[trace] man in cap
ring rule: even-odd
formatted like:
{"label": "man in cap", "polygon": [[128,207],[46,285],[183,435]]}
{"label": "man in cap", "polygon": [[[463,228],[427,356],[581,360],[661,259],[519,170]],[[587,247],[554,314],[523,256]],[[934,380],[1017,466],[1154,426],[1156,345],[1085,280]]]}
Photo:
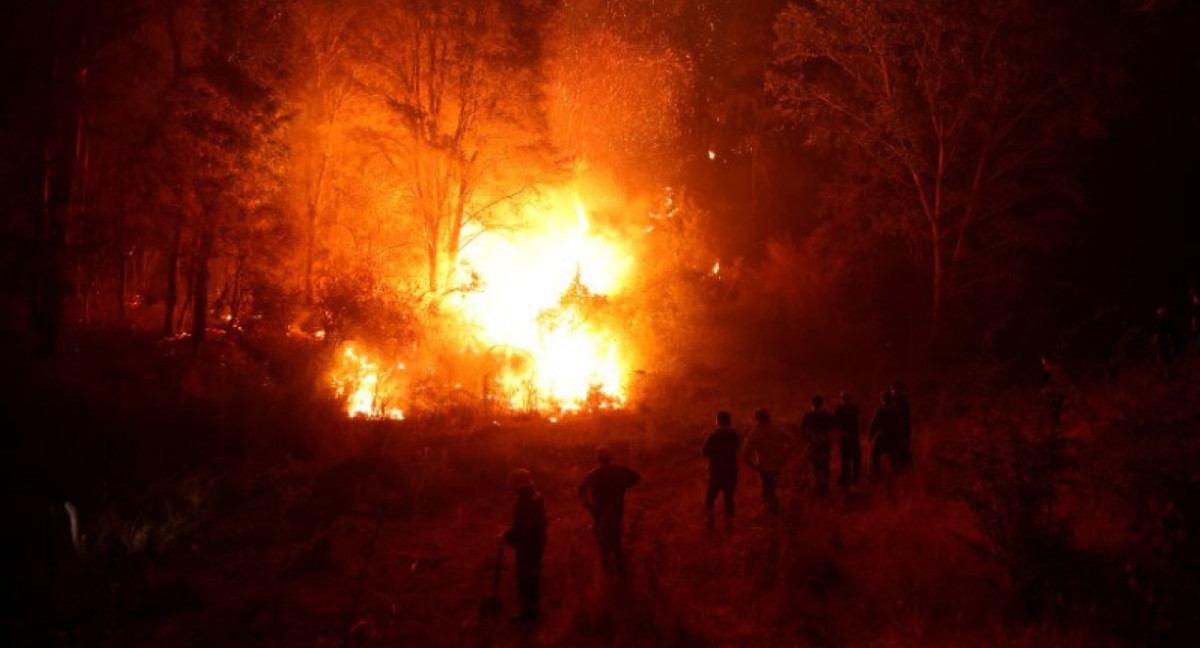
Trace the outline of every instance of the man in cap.
{"label": "man in cap", "polygon": [[521,609],[520,615],[514,618],[514,622],[531,623],[536,622],[540,613],[540,585],[543,555],[546,541],[546,518],[544,505],[541,495],[536,491],[530,471],[519,467],[508,475],[508,484],[516,493],[512,527],[501,536],[504,543],[514,548],[518,591]]}
{"label": "man in cap", "polygon": [[625,491],[640,482],[640,475],[627,467],[613,463],[612,451],[602,445],[596,452],[598,466],[587,475],[578,490],[581,501],[593,517],[593,528],[601,553],[601,559],[606,572],[622,577],[625,572],[622,540],[624,501]]}

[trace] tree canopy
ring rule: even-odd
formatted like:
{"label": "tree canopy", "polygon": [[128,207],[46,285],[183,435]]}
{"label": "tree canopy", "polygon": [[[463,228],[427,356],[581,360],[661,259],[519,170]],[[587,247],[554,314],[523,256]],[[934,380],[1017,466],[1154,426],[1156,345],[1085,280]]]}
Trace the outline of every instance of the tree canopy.
{"label": "tree canopy", "polygon": [[1013,259],[1015,247],[1037,247],[1062,224],[1045,222],[1070,207],[1073,196],[1065,172],[1067,146],[1096,133],[1095,97],[1085,75],[1086,55],[1069,55],[1068,16],[1046,4],[1021,0],[987,0],[979,3],[853,0],[818,0],[786,7],[776,19],[775,61],[767,82],[781,109],[810,145],[837,162],[840,216],[864,217],[880,229],[905,235],[928,266],[930,320],[936,332],[946,300],[970,290],[1006,269],[994,263],[997,258]]}

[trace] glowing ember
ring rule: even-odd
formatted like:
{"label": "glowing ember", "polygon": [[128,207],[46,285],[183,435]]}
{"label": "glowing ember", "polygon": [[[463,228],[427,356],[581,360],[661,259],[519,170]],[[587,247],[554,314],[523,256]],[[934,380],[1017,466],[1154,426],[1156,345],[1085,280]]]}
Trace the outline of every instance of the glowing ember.
{"label": "glowing ember", "polygon": [[[340,366],[333,372],[332,381],[337,395],[345,400],[347,413],[353,417],[402,420],[404,416],[402,409],[391,405],[392,399],[384,388],[384,384],[391,371],[381,371],[376,361],[357,351],[349,343],[342,349]],[[404,370],[404,364],[399,364],[395,370]]]}
{"label": "glowing ember", "polygon": [[715,151],[709,149],[708,153],[708,157],[710,160],[714,160],[716,156],[716,155]]}
{"label": "glowing ember", "polygon": [[714,265],[711,271],[712,275],[717,276],[715,275],[719,275],[720,269],[720,264],[719,259]]}
{"label": "glowing ember", "polygon": [[496,378],[501,391],[513,406],[546,409],[576,410],[588,403],[596,407],[624,403],[627,376],[626,357],[618,335],[600,321],[608,296],[618,293],[632,265],[632,259],[618,241],[593,232],[580,199],[557,195],[529,214],[530,226],[516,233],[483,232],[463,254],[463,276],[477,275],[482,283],[480,290],[462,295],[456,304],[472,328],[471,334],[482,347],[503,353],[513,361]]}

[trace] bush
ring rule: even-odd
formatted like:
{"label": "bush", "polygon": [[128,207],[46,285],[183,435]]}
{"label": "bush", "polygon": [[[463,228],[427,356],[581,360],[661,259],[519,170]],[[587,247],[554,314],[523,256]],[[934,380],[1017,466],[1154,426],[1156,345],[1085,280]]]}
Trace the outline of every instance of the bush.
{"label": "bush", "polygon": [[959,472],[957,491],[978,520],[980,537],[962,539],[982,557],[1001,566],[1021,598],[1025,613],[1034,618],[1044,618],[1048,613],[1061,610],[1073,586],[1070,566],[1075,560],[1068,526],[1055,509],[1059,501],[1059,486],[1067,473],[1075,467],[1074,446],[1057,425],[1041,425],[1008,409],[993,408],[976,412],[961,423],[958,430],[960,443],[953,461]]}

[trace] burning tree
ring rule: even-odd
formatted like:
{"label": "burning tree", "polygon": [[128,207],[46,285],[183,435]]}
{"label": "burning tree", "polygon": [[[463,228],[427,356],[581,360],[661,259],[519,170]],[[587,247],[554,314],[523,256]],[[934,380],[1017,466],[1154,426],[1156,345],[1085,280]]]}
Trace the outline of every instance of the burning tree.
{"label": "burning tree", "polygon": [[331,221],[331,194],[342,177],[338,162],[344,162],[348,152],[345,147],[346,107],[356,96],[350,56],[353,23],[358,12],[350,1],[298,0],[293,5],[294,34],[292,56],[297,72],[289,97],[299,109],[294,121],[292,141],[295,163],[292,178],[300,190],[304,241],[303,251],[304,292],[306,304],[312,304],[316,293],[318,256],[329,241],[321,241],[322,227]]}
{"label": "burning tree", "polygon": [[472,226],[476,232],[494,228],[497,211],[523,192],[531,179],[525,173],[538,165],[530,152],[539,149],[540,138],[536,86],[539,42],[537,24],[544,9],[538,6],[515,6],[495,0],[460,0],[441,2],[419,1],[383,4],[362,23],[360,81],[378,103],[383,117],[369,135],[400,188],[401,203],[416,223],[426,261],[427,287],[433,296],[453,287],[459,254],[470,239]]}

